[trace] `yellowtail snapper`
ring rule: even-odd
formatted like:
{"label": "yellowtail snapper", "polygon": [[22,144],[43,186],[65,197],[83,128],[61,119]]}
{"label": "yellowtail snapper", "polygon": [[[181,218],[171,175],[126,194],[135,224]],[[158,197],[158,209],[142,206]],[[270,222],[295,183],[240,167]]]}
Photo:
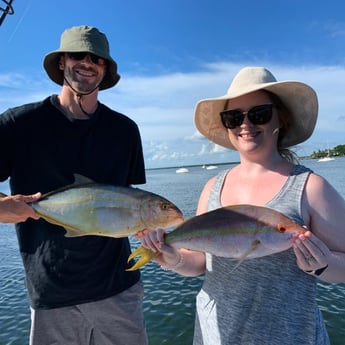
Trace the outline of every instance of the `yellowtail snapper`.
{"label": "yellowtail snapper", "polygon": [[[179,225],[172,231],[165,235],[165,243],[177,248],[184,248],[197,251],[205,252],[222,257],[238,259],[240,264],[243,260],[256,258],[273,254],[289,249],[292,245],[295,238],[301,233],[305,232],[306,229],[283,214],[270,208],[250,205],[235,205],[224,207],[193,217]],[[139,260],[128,270],[135,270],[141,267],[160,254],[141,246],[134,251],[130,256],[128,261],[135,257],[140,256]]]}

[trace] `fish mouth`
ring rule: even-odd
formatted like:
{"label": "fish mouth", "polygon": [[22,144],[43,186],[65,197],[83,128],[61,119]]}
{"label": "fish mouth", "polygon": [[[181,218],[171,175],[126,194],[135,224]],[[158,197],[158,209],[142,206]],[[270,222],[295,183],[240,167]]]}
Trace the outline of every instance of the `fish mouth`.
{"label": "fish mouth", "polygon": [[167,218],[171,220],[164,225],[166,227],[171,227],[177,225],[178,225],[184,222],[184,219],[183,214],[180,210],[176,209],[171,209],[169,216]]}
{"label": "fish mouth", "polygon": [[183,213],[178,207],[174,205],[170,205],[168,212],[169,213],[169,217],[172,219],[171,224],[172,225],[179,224],[184,221],[184,218]]}
{"label": "fish mouth", "polygon": [[169,224],[169,226],[178,225],[184,222],[184,219],[182,215],[176,218],[176,219],[171,222],[171,224]]}
{"label": "fish mouth", "polygon": [[142,201],[139,208],[140,216],[141,220],[147,229],[167,228],[182,223],[184,219],[182,211],[176,206],[165,200],[159,204],[158,210],[150,210],[150,215],[148,218],[145,214],[145,210],[148,209],[144,206],[150,201]]}

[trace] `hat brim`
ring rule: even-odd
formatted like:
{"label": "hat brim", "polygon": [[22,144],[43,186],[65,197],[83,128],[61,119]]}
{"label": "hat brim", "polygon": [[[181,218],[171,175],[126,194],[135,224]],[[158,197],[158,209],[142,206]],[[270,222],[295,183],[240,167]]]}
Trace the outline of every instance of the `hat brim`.
{"label": "hat brim", "polygon": [[[47,73],[51,80],[60,85],[63,85],[64,80],[63,71],[59,69],[59,61],[60,55],[67,51],[57,50],[47,54],[44,58],[43,65]],[[99,86],[99,90],[104,90],[112,87],[116,85],[120,78],[120,76],[117,72],[117,65],[115,61],[109,56],[103,56],[98,52],[90,51],[90,52],[107,60],[107,68],[106,73],[102,81]],[[73,52],[73,50],[69,50],[69,52]],[[76,50],[77,53],[81,50]]]}
{"label": "hat brim", "polygon": [[283,81],[279,82],[262,83],[257,85],[252,85],[246,88],[242,88],[240,92],[231,92],[218,98],[210,98],[202,100],[197,103],[195,108],[194,123],[199,132],[207,138],[215,143],[224,147],[236,150],[229,138],[228,131],[222,124],[220,116],[220,112],[224,110],[227,101],[260,90],[267,90],[277,95],[287,108],[291,114],[290,125],[280,145],[285,148],[296,145],[308,139],[312,134],[316,124],[318,109],[318,105],[317,96],[314,90],[306,84],[295,81]]}

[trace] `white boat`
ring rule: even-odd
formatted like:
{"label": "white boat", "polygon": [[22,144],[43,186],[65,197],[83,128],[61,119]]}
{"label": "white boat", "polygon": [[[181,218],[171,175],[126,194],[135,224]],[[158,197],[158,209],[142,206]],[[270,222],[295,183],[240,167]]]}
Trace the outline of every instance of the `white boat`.
{"label": "white boat", "polygon": [[320,162],[326,162],[333,161],[336,159],[332,157],[324,157],[322,158],[321,158],[317,161]]}
{"label": "white boat", "polygon": [[210,166],[206,166],[206,170],[213,170],[219,168],[217,166],[211,165]]}
{"label": "white boat", "polygon": [[318,162],[325,162],[334,161],[335,159],[335,158],[331,156],[330,149],[325,150],[327,151],[327,152],[326,156],[322,157],[323,158],[318,159]]}
{"label": "white boat", "polygon": [[186,168],[180,168],[176,170],[176,173],[187,173],[190,171]]}

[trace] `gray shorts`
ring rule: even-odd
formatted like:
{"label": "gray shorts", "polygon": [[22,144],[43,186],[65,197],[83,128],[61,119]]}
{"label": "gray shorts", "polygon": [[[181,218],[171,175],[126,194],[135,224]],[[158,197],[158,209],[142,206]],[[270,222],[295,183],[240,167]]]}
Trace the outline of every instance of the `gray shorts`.
{"label": "gray shorts", "polygon": [[143,314],[143,283],[139,282],[127,290],[114,296],[100,301],[59,308],[44,310],[35,310],[31,309],[31,324],[30,345],[137,345],[147,345],[148,343]]}

